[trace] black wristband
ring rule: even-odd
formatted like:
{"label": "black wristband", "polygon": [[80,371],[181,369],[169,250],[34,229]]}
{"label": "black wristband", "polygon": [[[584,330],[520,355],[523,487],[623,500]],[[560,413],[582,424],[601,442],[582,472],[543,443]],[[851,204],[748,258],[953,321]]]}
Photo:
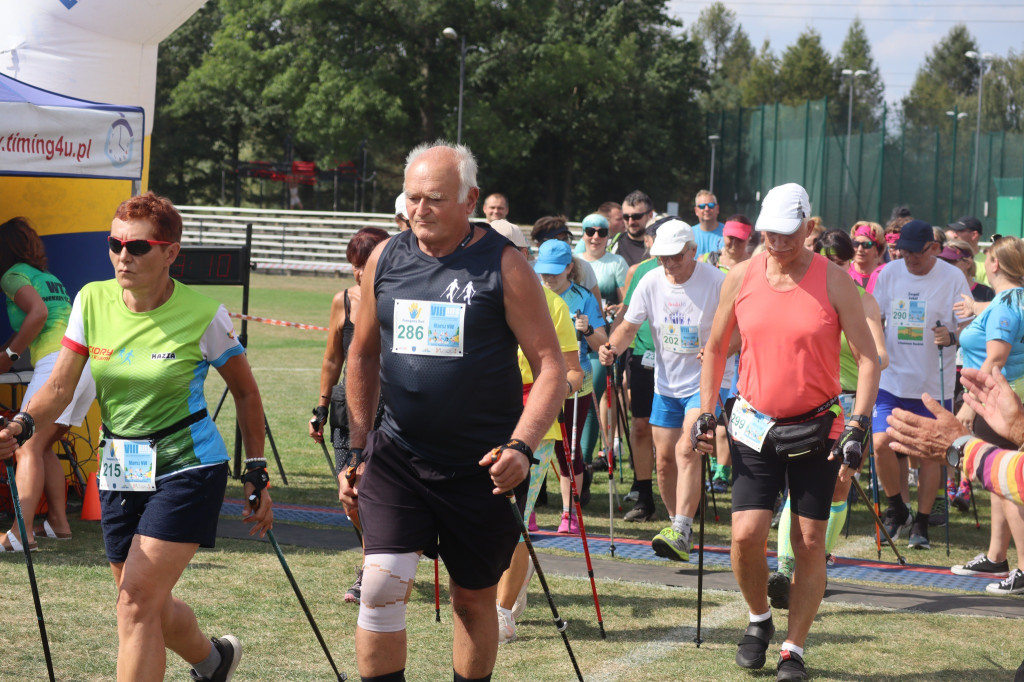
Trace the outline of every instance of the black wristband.
{"label": "black wristband", "polygon": [[518,439],[513,438],[500,447],[503,449],[511,449],[522,453],[527,457],[531,465],[538,465],[541,463],[535,457],[532,449],[524,442]]}
{"label": "black wristband", "polygon": [[319,405],[313,408],[312,413],[314,415],[310,422],[320,426],[326,423],[328,419],[328,407],[326,406]]}
{"label": "black wristband", "polygon": [[253,493],[259,498],[261,491],[267,487],[269,482],[269,476],[265,467],[248,468],[241,477],[242,484],[251,483],[254,487]]}
{"label": "black wristband", "polygon": [[588,337],[592,335],[593,335],[594,331],[595,331],[592,325],[588,324],[588,325],[587,329],[582,332],[584,337]]}

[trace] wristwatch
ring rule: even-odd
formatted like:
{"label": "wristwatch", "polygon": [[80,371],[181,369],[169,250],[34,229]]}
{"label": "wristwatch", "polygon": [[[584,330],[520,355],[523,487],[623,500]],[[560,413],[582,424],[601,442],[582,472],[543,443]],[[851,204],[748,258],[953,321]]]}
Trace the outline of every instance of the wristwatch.
{"label": "wristwatch", "polygon": [[948,465],[958,469],[964,456],[964,448],[972,436],[969,434],[956,438],[946,451],[946,458]]}
{"label": "wristwatch", "polygon": [[859,424],[865,431],[869,430],[872,424],[871,418],[863,415],[853,414],[848,418],[848,421],[853,421]]}
{"label": "wristwatch", "polygon": [[14,351],[8,346],[5,350],[6,355],[13,361],[11,362],[17,362],[20,358],[20,354]]}

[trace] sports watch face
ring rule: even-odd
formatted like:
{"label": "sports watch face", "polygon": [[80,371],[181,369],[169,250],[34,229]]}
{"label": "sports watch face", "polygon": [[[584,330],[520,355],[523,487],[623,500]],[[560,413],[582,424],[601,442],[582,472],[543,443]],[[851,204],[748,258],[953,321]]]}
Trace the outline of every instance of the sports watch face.
{"label": "sports watch face", "polygon": [[105,154],[113,166],[120,167],[125,165],[131,160],[134,140],[134,134],[129,122],[122,116],[114,121],[108,130],[105,148]]}

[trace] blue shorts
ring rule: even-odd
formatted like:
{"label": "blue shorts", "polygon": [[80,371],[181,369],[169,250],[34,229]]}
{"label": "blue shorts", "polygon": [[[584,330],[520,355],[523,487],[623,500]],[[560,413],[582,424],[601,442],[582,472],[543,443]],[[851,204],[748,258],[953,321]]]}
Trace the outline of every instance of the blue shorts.
{"label": "blue shorts", "polygon": [[158,479],[156,491],[146,492],[100,491],[101,523],[107,557],[112,564],[126,561],[135,534],[170,542],[197,543],[202,547],[212,548],[215,544],[217,525],[226,487],[228,468],[227,462],[217,465],[192,468]]}
{"label": "blue shorts", "polygon": [[[691,410],[699,410],[701,406],[700,394],[699,389],[696,393],[680,398],[668,397],[655,393],[653,398],[650,422],[652,426],[674,429],[682,427],[686,413]],[[723,402],[726,398],[727,390],[719,391]],[[716,418],[720,413],[720,409],[716,404],[715,411]]]}
{"label": "blue shorts", "polygon": [[[920,399],[897,397],[882,389],[879,388],[873,412],[872,428],[874,433],[884,433],[888,426],[887,417],[897,408],[928,418],[935,418]],[[948,397],[943,406],[948,410],[952,411],[952,399]]]}

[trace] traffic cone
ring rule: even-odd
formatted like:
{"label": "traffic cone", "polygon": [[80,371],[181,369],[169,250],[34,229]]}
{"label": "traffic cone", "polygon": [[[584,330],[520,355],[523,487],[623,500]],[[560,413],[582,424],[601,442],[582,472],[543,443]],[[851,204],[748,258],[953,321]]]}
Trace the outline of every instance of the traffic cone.
{"label": "traffic cone", "polygon": [[87,521],[99,521],[101,517],[100,504],[98,492],[97,473],[93,472],[88,475],[86,490],[82,506],[81,519]]}

